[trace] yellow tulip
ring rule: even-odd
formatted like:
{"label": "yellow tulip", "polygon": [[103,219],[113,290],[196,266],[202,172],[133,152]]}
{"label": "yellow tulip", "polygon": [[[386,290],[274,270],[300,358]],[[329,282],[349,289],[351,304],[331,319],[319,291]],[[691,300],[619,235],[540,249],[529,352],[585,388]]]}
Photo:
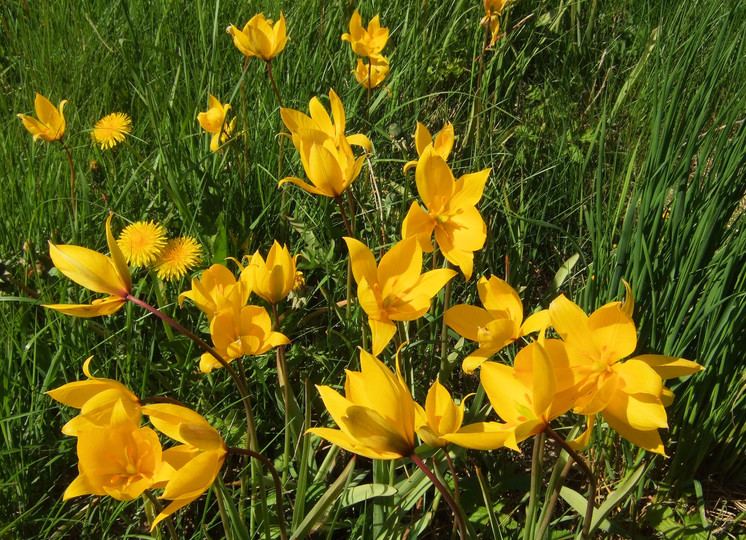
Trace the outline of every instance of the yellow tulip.
{"label": "yellow tulip", "polygon": [[454,433],[460,429],[463,421],[466,396],[459,405],[455,404],[446,388],[436,380],[428,392],[424,409],[415,402],[416,420],[416,430],[421,439],[430,446],[436,448],[446,447],[448,441],[442,438],[445,434]]}
{"label": "yellow tulip", "polygon": [[353,274],[358,286],[358,297],[361,306],[368,316],[372,337],[372,350],[374,355],[378,355],[391,340],[396,330],[395,321],[412,321],[422,316],[429,310],[431,300],[438,292],[456,273],[450,269],[437,269],[421,274],[422,264],[422,252],[414,238],[404,239],[393,246],[382,258],[378,266],[372,253],[361,241],[345,237],[350,255]]}
{"label": "yellow tulip", "polygon": [[658,429],[668,427],[664,406],[670,403],[670,393],[663,385],[662,380],[692,374],[704,369],[699,364],[684,359],[660,355],[642,355],[620,362],[635,351],[637,344],[636,328],[631,316],[634,299],[629,285],[625,282],[628,300],[623,304],[616,302],[606,304],[588,316],[574,303],[562,295],[551,303],[549,309],[552,325],[565,343],[571,369],[577,382],[576,389],[577,398],[574,411],[579,414],[590,415],[600,412],[610,426],[631,442],[650,451],[665,455]]}
{"label": "yellow tulip", "polygon": [[362,59],[358,59],[355,74],[357,82],[366,88],[376,88],[381,84],[390,71],[388,58],[381,56],[371,57],[369,64],[365,64]]}
{"label": "yellow tulip", "polygon": [[252,17],[241,30],[232,25],[227,29],[233,38],[234,44],[242,53],[248,57],[255,56],[269,62],[284,49],[288,39],[286,35],[286,23],[282,12],[279,20],[272,26],[272,20],[265,18],[264,14],[260,13]]}
{"label": "yellow tulip", "polygon": [[307,176],[311,182],[310,184],[296,177],[286,177],[279,182],[278,187],[288,182],[296,185],[309,193],[335,198],[340,196],[358,176],[366,156],[361,156],[356,159],[346,138],[341,138],[339,147],[336,146],[335,141],[324,133],[319,131],[309,131],[303,135],[299,132],[293,134],[293,142],[300,155],[303,166]]}
{"label": "yellow tulip", "polygon": [[22,114],[16,114],[22,121],[24,126],[33,136],[34,141],[40,138],[45,141],[50,142],[61,140],[64,134],[66,125],[63,109],[68,100],[62,100],[56,109],[47,98],[36,92],[35,103],[35,111],[38,119]]}
{"label": "yellow tulip", "polygon": [[252,256],[246,270],[251,273],[251,280],[253,284],[253,291],[270,304],[277,304],[287,296],[294,288],[296,277],[296,261],[299,255],[291,256],[286,246],[282,246],[275,240],[268,254],[266,262],[258,251]]}
{"label": "yellow tulip", "polygon": [[[332,117],[330,117],[316,96],[309,101],[310,117],[299,111],[288,108],[281,108],[281,116],[284,124],[292,134],[300,134],[301,136],[309,131],[318,131],[322,132],[334,140],[336,148],[340,146],[345,135],[345,113],[342,102],[334,90],[330,90],[329,95]],[[346,137],[347,143],[365,148],[368,152],[372,151],[372,143],[364,134],[354,134]]]}
{"label": "yellow tulip", "polygon": [[56,245],[49,241],[51,258],[57,270],[78,284],[95,292],[110,294],[107,298],[95,300],[90,304],[63,304],[43,305],[45,307],[78,317],[88,317],[111,314],[121,308],[127,300],[132,287],[130,272],[123,255],[111,232],[110,224],[112,216],[110,215],[106,222],[106,237],[111,256],[106,256],[87,248],[73,245]]}
{"label": "yellow tulip", "polygon": [[224,309],[233,309],[240,310],[247,302],[252,289],[252,284],[249,273],[244,268],[238,281],[230,270],[221,264],[214,264],[202,273],[201,278],[192,280],[192,289],[181,293],[178,298],[179,303],[182,307],[184,298],[192,300],[202,312],[206,314],[208,321],[212,321],[216,314]]}
{"label": "yellow tulip", "polygon": [[[249,355],[260,355],[272,348],[291,343],[285,335],[271,330],[272,325],[270,317],[266,310],[261,307],[249,305],[243,307],[240,311],[233,309],[226,309],[219,312],[212,320],[210,330],[216,351],[229,363],[234,359]],[[205,373],[209,373],[214,369],[222,366],[211,354],[204,353],[200,361],[200,370]]]}
{"label": "yellow tulip", "polygon": [[389,33],[388,28],[381,28],[378,14],[369,23],[367,29],[362,27],[362,21],[359,13],[356,9],[350,20],[350,33],[346,33],[342,35],[341,39],[350,43],[353,50],[357,55],[371,57],[379,54],[384,47],[388,39]]}
{"label": "yellow tulip", "polygon": [[500,26],[499,17],[503,9],[509,0],[484,0],[485,16],[481,19],[480,24],[483,26],[487,26],[490,28],[491,36],[490,47],[494,45],[498,37]]}
{"label": "yellow tulip", "polygon": [[486,226],[475,205],[481,199],[485,185],[491,169],[486,169],[477,173],[467,174],[456,180],[441,154],[432,145],[428,145],[423,151],[416,168],[415,177],[419,194],[428,211],[424,211],[415,200],[402,224],[402,237],[407,238],[412,237],[416,238],[422,250],[431,253],[434,249],[431,239],[434,230],[436,241],[446,259],[460,268],[467,280],[470,279],[473,269],[473,252],[483,247],[486,239]]}
{"label": "yellow tulip", "polygon": [[517,339],[530,333],[546,329],[550,324],[548,310],[542,310],[523,321],[523,308],[521,300],[516,291],[508,283],[493,275],[488,281],[484,276],[480,278],[477,284],[479,296],[484,308],[462,304],[449,308],[444,315],[444,320],[449,327],[465,338],[479,343],[478,349],[463,360],[462,369],[470,374],[486,360]]}
{"label": "yellow tulip", "polygon": [[81,410],[81,414],[71,420],[62,428],[62,432],[68,435],[77,436],[81,432],[94,427],[109,426],[115,405],[120,403],[126,414],[131,420],[139,425],[140,411],[140,403],[138,398],[123,384],[115,380],[104,378],[97,378],[91,375],[90,368],[91,356],[84,362],[83,371],[89,380],[72,382],[46,392],[51,398],[65,405],[76,408]]}
{"label": "yellow tulip", "polygon": [[[468,425],[454,433],[442,435],[444,439],[464,447],[485,450],[506,446],[518,451],[517,443],[544,430],[552,420],[565,413],[572,407],[574,395],[571,384],[565,379],[557,376],[553,360],[540,342],[535,342],[520,350],[516,357],[513,367],[493,362],[483,362],[480,375],[482,385],[496,413],[506,423],[482,422]],[[563,358],[562,343],[557,340],[550,340],[545,343],[553,353],[559,352],[559,359]]]}
{"label": "yellow tulip", "polygon": [[155,428],[171,438],[184,444],[163,451],[163,459],[173,470],[169,476],[161,498],[173,501],[152,522],[151,530],[162,520],[184,506],[195,500],[213,484],[225,460],[227,448],[221,436],[202,416],[188,408],[173,404],[152,404],[143,407],[142,413],[148,415]]}
{"label": "yellow tulip", "polygon": [[411,455],[415,448],[414,437],[415,413],[413,400],[400,372],[397,357],[397,371],[396,375],[374,356],[362,350],[360,354],[361,372],[347,370],[344,397],[328,386],[316,386],[325,406],[339,429],[323,428],[311,428],[307,432],[317,435],[346,450],[372,459],[391,460]]}
{"label": "yellow tulip", "polygon": [[[441,131],[434,139],[423,123],[417,122],[415,134],[415,143],[418,156],[422,156],[423,153],[428,146],[432,145],[434,150],[446,161],[452,149],[454,142],[454,130],[453,125],[449,122],[446,123]],[[406,163],[403,169],[406,172],[413,167],[416,167],[418,160],[414,160]]]}
{"label": "yellow tulip", "polygon": [[209,94],[208,111],[198,113],[197,119],[202,129],[215,135],[211,138],[210,148],[212,152],[218,151],[221,143],[227,141],[230,137],[235,126],[235,117],[230,123],[226,123],[226,115],[231,106],[228,104],[223,105],[217,98]]}
{"label": "yellow tulip", "polygon": [[121,402],[117,402],[113,410],[110,425],[92,427],[78,434],[77,450],[79,475],[70,485],[63,495],[63,500],[87,494],[108,495],[118,500],[126,501],[135,499],[147,489],[158,487],[168,479],[173,469],[162,461],[162,448],[156,432],[149,427],[141,427],[128,416]]}

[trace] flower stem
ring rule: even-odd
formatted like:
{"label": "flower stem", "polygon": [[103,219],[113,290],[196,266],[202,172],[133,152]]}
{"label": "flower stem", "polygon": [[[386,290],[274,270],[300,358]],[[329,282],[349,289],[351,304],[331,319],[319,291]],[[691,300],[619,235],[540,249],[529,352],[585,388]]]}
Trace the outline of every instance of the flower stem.
{"label": "flower stem", "polygon": [[526,519],[523,538],[527,540],[535,538],[533,534],[534,530],[538,497],[538,491],[541,485],[543,458],[543,450],[545,437],[543,432],[536,435],[534,439],[534,446],[532,456],[532,460],[530,480],[530,490],[528,507],[526,513]]}
{"label": "flower stem", "polygon": [[285,108],[279,91],[272,73],[271,66],[271,61],[266,61],[267,70],[270,81],[275,94],[278,100],[280,107]]}
{"label": "flower stem", "polygon": [[[287,364],[284,345],[281,345],[276,348],[276,352],[278,376],[278,382],[283,393],[284,408],[285,432],[283,452],[283,457],[285,466],[282,475],[282,485],[286,483],[290,464],[291,431],[290,427],[291,423],[290,412],[291,396],[290,394],[291,390],[289,385]],[[280,332],[279,318],[276,303],[272,303],[272,308],[275,330]]]}
{"label": "flower stem", "polygon": [[[157,513],[156,515],[160,514],[163,510],[162,506],[158,500],[153,494],[150,490],[146,489],[143,494],[151,503]],[[177,534],[170,516],[166,516],[163,520],[169,532],[169,534],[172,540],[178,540],[178,536]]]}
{"label": "flower stem", "polygon": [[258,445],[254,420],[247,388],[234,369],[211,347],[203,340],[182,326],[167,315],[138,298],[127,293],[125,300],[131,301],[150,312],[168,324],[177,331],[186,337],[190,339],[204,351],[214,357],[229,374],[235,383],[243,402],[246,414],[248,435],[251,442],[251,447],[254,451],[258,451]]}
{"label": "flower stem", "polygon": [[74,217],[76,214],[76,201],[74,193],[75,185],[75,173],[74,166],[72,158],[71,153],[68,147],[60,140],[62,146],[66,153],[70,171],[70,186],[71,200],[73,215]]}
{"label": "flower stem", "polygon": [[587,477],[589,482],[589,490],[586,511],[584,518],[582,531],[580,536],[581,540],[589,538],[589,532],[593,513],[596,488],[596,482],[593,474],[585,459],[568,444],[564,439],[548,426],[546,426],[545,433],[556,442],[558,446],[569,454],[569,455],[583,470]]}
{"label": "flower stem", "polygon": [[350,238],[354,238],[354,232],[347,217],[343,202],[341,196],[337,194],[334,198],[340,210],[342,217],[347,233]]}
{"label": "flower stem", "polygon": [[278,523],[280,531],[280,536],[282,540],[287,540],[287,535],[284,516],[284,508],[282,491],[282,487],[279,476],[271,461],[259,453],[248,449],[231,447],[227,449],[229,453],[236,454],[246,455],[261,461],[271,473],[275,487],[276,493],[277,509]]}
{"label": "flower stem", "polygon": [[417,455],[413,452],[409,457],[423,472],[430,480],[440,492],[443,497],[449,506],[453,514],[459,530],[460,539],[465,540],[468,538],[464,516],[461,509],[445,486],[439,481],[437,477]]}

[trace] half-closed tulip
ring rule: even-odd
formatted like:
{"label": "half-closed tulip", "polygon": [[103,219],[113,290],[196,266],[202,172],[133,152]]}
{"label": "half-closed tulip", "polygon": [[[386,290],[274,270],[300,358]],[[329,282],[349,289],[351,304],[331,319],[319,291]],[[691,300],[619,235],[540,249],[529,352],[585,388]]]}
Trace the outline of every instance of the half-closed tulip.
{"label": "half-closed tulip", "polygon": [[41,139],[48,142],[51,142],[62,139],[65,132],[66,124],[63,109],[68,100],[62,100],[57,108],[45,97],[37,93],[35,99],[35,110],[37,118],[21,114],[17,114],[23,123],[24,127],[33,135],[33,140]]}
{"label": "half-closed tulip", "polygon": [[232,25],[227,29],[233,38],[234,44],[243,54],[249,57],[254,56],[269,62],[284,49],[288,39],[286,33],[286,23],[282,12],[279,19],[272,27],[273,21],[265,18],[264,14],[260,13],[253,16],[241,30]]}

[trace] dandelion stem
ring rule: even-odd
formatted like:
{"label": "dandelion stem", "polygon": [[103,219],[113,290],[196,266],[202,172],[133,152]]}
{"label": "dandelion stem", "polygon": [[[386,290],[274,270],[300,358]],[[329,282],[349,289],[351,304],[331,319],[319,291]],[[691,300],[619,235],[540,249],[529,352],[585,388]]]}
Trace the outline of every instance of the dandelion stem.
{"label": "dandelion stem", "polygon": [[423,472],[430,480],[440,492],[443,497],[446,501],[454,515],[454,518],[458,526],[460,538],[464,540],[468,538],[467,533],[466,526],[462,510],[448,490],[438,479],[437,477],[415,453],[412,453],[410,458]]}
{"label": "dandelion stem", "polygon": [[[160,514],[163,510],[162,506],[158,500],[153,494],[150,490],[146,489],[143,494],[151,503],[157,513],[156,515]],[[178,536],[177,534],[170,516],[166,516],[163,520],[169,532],[169,534],[172,540],[178,540]]]}
{"label": "dandelion stem", "polygon": [[270,460],[259,453],[249,449],[239,448],[228,448],[228,453],[246,455],[261,461],[267,468],[270,472],[272,476],[276,492],[277,509],[278,523],[282,540],[287,540],[287,535],[284,516],[284,508],[282,490],[282,485],[277,471]]}
{"label": "dandelion stem", "polygon": [[589,490],[586,511],[584,518],[582,531],[580,536],[581,540],[589,538],[589,532],[593,513],[596,488],[596,482],[593,474],[585,459],[568,444],[564,439],[548,426],[546,426],[545,433],[556,442],[559,447],[566,451],[569,455],[583,470],[587,477],[589,482]]}

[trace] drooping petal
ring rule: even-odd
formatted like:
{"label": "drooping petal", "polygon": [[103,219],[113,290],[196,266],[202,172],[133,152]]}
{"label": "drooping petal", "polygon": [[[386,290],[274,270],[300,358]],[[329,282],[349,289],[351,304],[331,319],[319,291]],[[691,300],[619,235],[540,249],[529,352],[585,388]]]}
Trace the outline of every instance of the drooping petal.
{"label": "drooping petal", "polygon": [[630,360],[637,360],[643,362],[652,368],[663,379],[677,378],[690,375],[704,369],[705,368],[695,362],[679,358],[662,355],[647,354],[638,356]]}
{"label": "drooping petal", "polygon": [[396,324],[388,320],[378,320],[369,318],[369,323],[371,330],[371,340],[372,338],[371,348],[372,354],[376,356],[381,353],[386,346],[391,340],[396,332]]}
{"label": "drooping petal", "polygon": [[487,326],[495,318],[486,310],[476,306],[461,304],[449,308],[444,314],[444,321],[454,331],[468,340],[475,341],[479,341],[479,329]]}
{"label": "drooping petal", "polygon": [[505,446],[513,449],[518,450],[514,435],[515,426],[496,422],[480,422],[464,426],[454,433],[445,434],[441,437],[448,441],[463,447],[479,450],[493,450]]}

